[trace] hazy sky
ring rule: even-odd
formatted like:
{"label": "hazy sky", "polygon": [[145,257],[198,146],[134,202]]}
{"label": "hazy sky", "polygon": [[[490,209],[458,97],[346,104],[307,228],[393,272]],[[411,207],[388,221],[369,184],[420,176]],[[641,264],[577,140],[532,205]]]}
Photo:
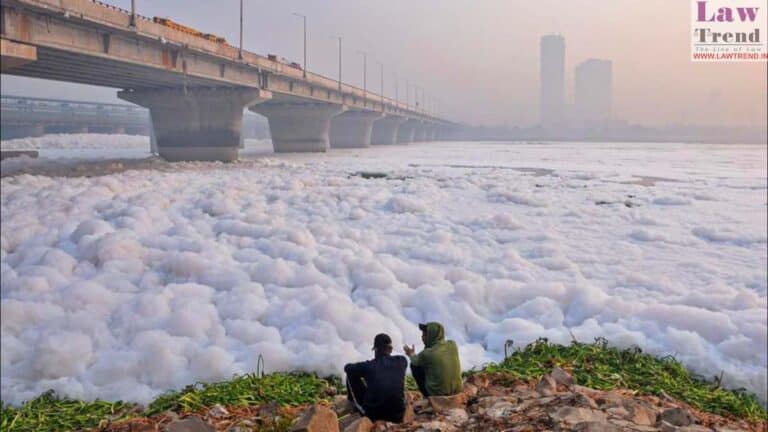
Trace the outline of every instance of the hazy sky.
{"label": "hazy sky", "polygon": [[[404,97],[405,77],[441,100],[440,109],[453,119],[480,124],[531,125],[538,121],[538,42],[543,34],[558,33],[566,37],[567,98],[572,101],[573,66],[588,58],[612,59],[614,67],[614,114],[618,118],[649,125],[676,123],[747,125],[764,125],[766,121],[766,63],[694,63],[690,62],[690,0],[281,0],[245,0],[245,49],[263,54],[272,53],[301,62],[302,50],[301,20],[292,11],[308,15],[309,70],[336,78],[338,69],[337,42],[331,35],[344,37],[343,80],[362,86],[362,60],[357,51],[368,51],[368,88],[378,91],[380,84],[378,60],[385,64],[385,93],[394,96],[394,70],[401,76],[400,97]],[[184,24],[226,37],[231,44],[237,44],[239,0],[195,1],[189,0],[137,0],[139,13],[148,16],[166,16]],[[114,101],[114,91],[2,76],[2,93]],[[128,9],[131,0],[107,0],[111,3]]]}

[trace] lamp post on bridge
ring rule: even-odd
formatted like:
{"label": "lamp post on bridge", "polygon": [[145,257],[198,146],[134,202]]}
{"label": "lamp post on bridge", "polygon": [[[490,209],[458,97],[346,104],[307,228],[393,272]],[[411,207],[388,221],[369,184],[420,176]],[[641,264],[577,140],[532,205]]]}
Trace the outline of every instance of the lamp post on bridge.
{"label": "lamp post on bridge", "polygon": [[410,102],[409,103],[410,97],[410,88],[408,79],[405,79],[406,87],[406,111],[407,109],[408,111]]}
{"label": "lamp post on bridge", "polygon": [[136,9],[135,0],[131,0],[131,7],[130,22],[130,26],[135,28],[136,26]]}
{"label": "lamp post on bridge", "polygon": [[384,98],[384,66],[382,62],[376,62],[379,64],[380,68],[380,76],[381,80],[380,91],[381,92],[380,97],[381,95],[382,112],[386,111],[385,110],[384,105],[385,96]]}
{"label": "lamp post on bridge", "polygon": [[367,53],[363,51],[357,51],[357,53],[363,57],[363,84],[364,108],[367,104]]}
{"label": "lamp post on bridge", "polygon": [[331,36],[331,38],[336,39],[338,39],[338,88],[341,93],[342,87],[342,40],[341,36]]}
{"label": "lamp post on bridge", "polygon": [[[239,32],[239,46],[238,59],[241,60],[243,59],[243,0],[240,0],[240,20],[239,25],[240,23]],[[134,1],[136,0],[132,0],[132,2]]]}
{"label": "lamp post on bridge", "polygon": [[396,110],[399,110],[399,96],[398,92],[399,84],[399,80],[397,72],[395,70],[394,74],[395,88],[395,100]]}
{"label": "lamp post on bridge", "polygon": [[306,78],[307,76],[307,18],[305,15],[294,12],[293,15],[303,18],[303,77]]}

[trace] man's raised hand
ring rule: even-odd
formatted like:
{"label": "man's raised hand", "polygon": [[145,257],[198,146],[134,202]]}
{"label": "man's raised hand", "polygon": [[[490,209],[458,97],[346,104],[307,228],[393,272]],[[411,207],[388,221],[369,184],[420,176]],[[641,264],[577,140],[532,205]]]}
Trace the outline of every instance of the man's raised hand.
{"label": "man's raised hand", "polygon": [[415,346],[413,345],[410,346],[404,345],[403,349],[406,355],[410,357],[411,356],[415,353]]}

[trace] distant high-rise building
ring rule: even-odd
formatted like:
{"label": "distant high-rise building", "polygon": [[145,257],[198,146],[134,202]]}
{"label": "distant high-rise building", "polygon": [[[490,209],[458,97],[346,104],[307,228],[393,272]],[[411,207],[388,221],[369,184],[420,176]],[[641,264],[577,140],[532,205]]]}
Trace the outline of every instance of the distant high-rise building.
{"label": "distant high-rise building", "polygon": [[560,127],[564,124],[565,104],[565,41],[563,36],[557,35],[542,36],[540,43],[540,124],[545,127]]}
{"label": "distant high-rise building", "polygon": [[612,62],[608,60],[588,59],[575,67],[575,92],[574,117],[582,126],[591,127],[599,127],[608,125],[612,118]]}

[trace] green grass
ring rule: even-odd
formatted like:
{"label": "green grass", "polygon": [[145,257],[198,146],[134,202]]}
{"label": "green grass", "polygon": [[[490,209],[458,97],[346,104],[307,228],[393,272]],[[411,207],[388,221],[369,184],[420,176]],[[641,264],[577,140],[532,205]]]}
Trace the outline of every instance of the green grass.
{"label": "green grass", "polygon": [[76,430],[97,427],[103,420],[125,418],[135,415],[136,405],[122,402],[107,402],[103,401],[83,402],[70,399],[57,398],[51,390],[17,408],[0,403],[0,431],[6,432],[17,431],[41,431],[39,432]]}
{"label": "green grass", "polygon": [[[610,347],[602,338],[591,344],[575,343],[567,346],[551,344],[544,338],[521,349],[510,353],[502,363],[486,365],[483,369],[466,372],[470,374],[481,372],[500,373],[514,380],[534,380],[549,372],[555,364],[572,372],[578,384],[602,390],[624,388],[657,395],[664,393],[708,412],[747,419],[754,422],[768,420],[767,412],[755,396],[740,390],[732,391],[721,388],[719,379],[705,380],[692,374],[672,357],[659,358],[643,353],[638,349],[622,350]],[[168,410],[179,412],[198,411],[217,404],[228,406],[244,406],[275,402],[283,406],[293,406],[312,403],[328,398],[328,387],[335,387],[339,393],[345,389],[339,377],[321,378],[313,374],[299,373],[277,373],[262,375],[258,373],[236,376],[228,381],[216,383],[199,383],[159,396],[145,409],[129,403],[100,401],[86,402],[57,397],[50,391],[18,407],[0,404],[0,431],[14,432],[19,431],[83,430],[96,427],[106,421],[158,414]],[[415,382],[408,375],[406,385],[411,390],[416,390]]]}
{"label": "green grass", "polygon": [[177,412],[192,412],[218,404],[229,406],[239,406],[258,405],[268,402],[276,402],[282,406],[292,406],[316,402],[327,397],[327,387],[338,385],[338,379],[329,381],[308,373],[273,373],[261,377],[255,374],[236,376],[231,380],[217,383],[199,383],[188,386],[181,391],[169,392],[159,396],[144,410],[134,404],[100,401],[86,402],[56,397],[53,392],[48,392],[18,408],[6,405],[0,406],[0,431],[5,432],[38,432],[80,430],[94,428],[109,420],[119,420],[139,416],[151,416],[169,410]]}
{"label": "green grass", "polygon": [[236,376],[230,381],[209,384],[201,383],[188,387],[178,392],[171,392],[161,395],[149,405],[146,413],[150,415],[169,410],[178,412],[185,411],[194,411],[217,404],[228,406],[242,406],[257,405],[268,402],[275,402],[282,406],[292,406],[313,403],[325,397],[328,387],[334,385],[327,380],[311,374],[301,373],[273,373],[262,377],[252,374]]}
{"label": "green grass", "polygon": [[546,339],[541,339],[521,349],[514,351],[501,363],[485,365],[483,372],[501,372],[523,380],[539,379],[556,365],[571,371],[578,384],[601,390],[624,388],[658,396],[664,393],[704,411],[721,415],[743,418],[753,421],[766,421],[768,417],[765,408],[755,396],[742,389],[726,391],[721,385],[720,378],[716,377],[709,381],[693,374],[672,356],[658,357],[643,353],[639,348],[621,349],[610,347],[605,339],[597,339],[593,344],[575,342],[567,346],[549,343]]}

